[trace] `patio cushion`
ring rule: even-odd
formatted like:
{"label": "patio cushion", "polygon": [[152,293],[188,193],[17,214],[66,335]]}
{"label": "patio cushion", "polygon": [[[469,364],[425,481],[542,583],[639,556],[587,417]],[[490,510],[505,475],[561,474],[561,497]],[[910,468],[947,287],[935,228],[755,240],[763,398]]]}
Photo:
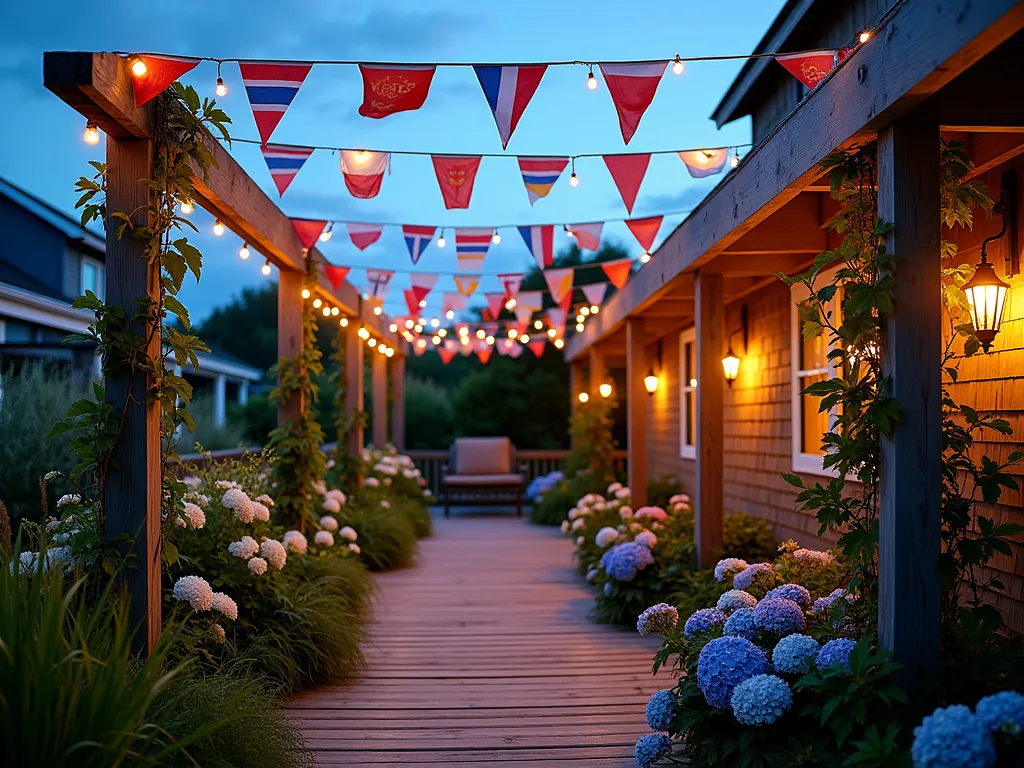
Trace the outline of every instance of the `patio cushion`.
{"label": "patio cushion", "polygon": [[507,475],[512,471],[511,462],[511,443],[507,437],[487,437],[485,438],[459,438],[455,440],[455,464],[454,469],[456,475]]}
{"label": "patio cushion", "polygon": [[517,474],[478,474],[474,475],[448,475],[444,476],[445,485],[482,486],[513,485],[520,485],[523,481],[522,476]]}

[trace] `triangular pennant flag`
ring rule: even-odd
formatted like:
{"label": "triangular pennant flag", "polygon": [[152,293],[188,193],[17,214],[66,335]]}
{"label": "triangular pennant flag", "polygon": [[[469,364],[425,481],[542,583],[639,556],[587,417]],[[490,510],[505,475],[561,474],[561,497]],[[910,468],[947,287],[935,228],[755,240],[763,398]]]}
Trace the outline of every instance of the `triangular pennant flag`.
{"label": "triangular pennant flag", "polygon": [[524,291],[519,293],[517,300],[517,307],[527,308],[531,311],[540,310],[543,305],[543,297],[541,291]]}
{"label": "triangular pennant flag", "polygon": [[467,337],[463,337],[460,341],[460,353],[464,356],[468,356],[472,354],[474,350],[472,345]]}
{"label": "triangular pennant flag", "polygon": [[420,307],[419,306],[419,301],[414,290],[410,289],[403,290],[403,296],[405,300],[410,316],[415,316],[419,314]]}
{"label": "triangular pennant flag", "polygon": [[613,179],[628,212],[631,212],[650,161],[650,154],[621,154],[603,156],[604,161]]}
{"label": "triangular pennant flag", "polygon": [[536,226],[518,226],[519,231],[540,269],[553,265],[553,249],[554,229],[553,225],[540,225]]}
{"label": "triangular pennant flag", "polygon": [[386,297],[388,291],[390,280],[394,273],[394,271],[374,269],[367,269],[368,291],[372,299],[383,302]]}
{"label": "triangular pennant flag", "polygon": [[432,240],[436,231],[436,227],[411,225],[403,225],[402,228],[403,235],[413,264],[417,264],[420,257],[425,249]]}
{"label": "triangular pennant flag", "polygon": [[575,239],[579,248],[587,250],[596,251],[600,249],[600,244],[604,223],[602,222],[585,223],[568,225],[569,230]]}
{"label": "triangular pennant flag", "polygon": [[290,220],[303,248],[307,250],[313,246],[327,225],[327,221],[323,220],[316,220],[298,219],[292,218]]}
{"label": "triangular pennant flag", "polygon": [[531,206],[539,199],[548,195],[568,163],[568,157],[541,158],[527,157],[518,157],[518,163]]}
{"label": "triangular pennant flag", "polygon": [[338,266],[330,264],[324,264],[323,269],[325,275],[328,279],[333,287],[334,291],[338,291],[345,280],[350,271],[350,267],[344,266]]}
{"label": "triangular pennant flag", "polygon": [[347,222],[346,225],[352,243],[361,251],[376,242],[380,237],[384,226],[380,224],[372,224]]}
{"label": "triangular pennant flag", "polygon": [[490,308],[484,306],[480,311],[482,319],[486,321],[490,321],[494,320],[494,316]]}
{"label": "triangular pennant flag", "polygon": [[564,331],[567,316],[567,312],[561,307],[555,307],[547,310],[547,314],[550,326],[555,329],[560,336]]}
{"label": "triangular pennant flag", "polygon": [[570,288],[565,294],[561,301],[560,300],[559,305],[567,314],[573,303],[573,292]]}
{"label": "triangular pennant flag", "polygon": [[546,339],[536,339],[530,341],[528,345],[530,349],[537,358],[541,358],[544,353],[546,345]]}
{"label": "triangular pennant flag", "polygon": [[463,310],[466,308],[466,297],[458,293],[444,292],[442,299],[442,314],[447,316],[448,311]]}
{"label": "triangular pennant flag", "polygon": [[263,156],[281,197],[313,151],[313,148],[296,146],[273,144],[265,144],[261,148]]}
{"label": "triangular pennant flag", "polygon": [[603,300],[607,287],[607,283],[594,283],[580,287],[588,304],[595,306],[600,306]]}
{"label": "triangular pennant flag", "polygon": [[478,345],[475,351],[482,365],[487,365],[493,352],[493,348],[485,343],[483,343]]}
{"label": "triangular pennant flag", "polygon": [[[425,353],[426,349],[426,345],[425,342],[423,344],[417,343],[411,345],[416,356],[421,356]],[[423,341],[425,340],[420,339],[419,341]],[[411,341],[411,336],[410,339],[406,339]]]}
{"label": "triangular pennant flag", "polygon": [[517,322],[520,326],[524,326],[529,323],[535,310],[531,307],[520,304],[517,304],[515,310],[515,314]]}
{"label": "triangular pennant flag", "polygon": [[455,351],[442,347],[438,347],[437,350],[440,357],[442,361],[445,365],[449,364],[455,355]]}
{"label": "triangular pennant flag", "polygon": [[437,282],[438,278],[438,274],[434,273],[425,273],[417,272],[410,274],[411,287],[416,293],[419,300],[423,300],[433,289]]}
{"label": "triangular pennant flag", "polygon": [[460,294],[464,296],[471,296],[476,290],[480,281],[480,275],[475,275],[471,276],[455,276],[454,280],[457,289]]}
{"label": "triangular pennant flag", "polygon": [[390,160],[390,154],[386,153],[358,150],[340,150],[340,168],[344,178],[346,186],[352,196],[362,199],[371,199],[379,193],[383,177]]}
{"label": "triangular pennant flag", "polygon": [[522,115],[537,89],[546,70],[546,65],[513,66],[473,65],[486,99],[495,119],[503,149],[505,149]]}
{"label": "triangular pennant flag", "polygon": [[504,307],[505,297],[503,293],[486,293],[485,296],[491,316],[495,319],[499,317]]}
{"label": "triangular pennant flag", "polygon": [[813,89],[830,73],[837,63],[837,50],[826,49],[793,54],[775,56],[777,62],[808,88]]}
{"label": "triangular pennant flag", "polygon": [[312,67],[310,64],[267,62],[248,62],[239,64],[242,79],[262,143],[267,143],[301,86]]}
{"label": "triangular pennant flag", "polygon": [[515,359],[522,355],[525,349],[524,345],[518,342],[515,342],[507,348],[507,355],[512,358]]}
{"label": "triangular pennant flag", "polygon": [[625,223],[645,251],[650,252],[653,247],[654,242],[663,220],[664,216],[656,216],[640,219],[626,220]]}
{"label": "triangular pennant flag", "polygon": [[432,161],[436,176],[446,209],[463,209],[469,207],[475,180],[481,158],[480,156],[432,156]]}
{"label": "triangular pennant flag", "polygon": [[667,66],[667,62],[627,64],[601,64],[600,69],[605,80],[619,118],[620,128],[624,141],[627,145],[633,136],[644,113],[652,101]]}
{"label": "triangular pennant flag", "polygon": [[524,275],[522,274],[514,274],[506,273],[497,275],[499,280],[504,289],[504,293],[506,300],[511,299],[517,299],[519,291]]}
{"label": "triangular pennant flag", "polygon": [[365,117],[379,119],[399,112],[416,110],[422,107],[427,97],[436,67],[431,65],[393,65],[383,66],[360,64],[359,68],[363,81],[363,101],[358,110],[359,114]]}
{"label": "triangular pennant flag", "polygon": [[131,78],[136,107],[141,107],[164,90],[175,81],[198,65],[201,60],[183,57],[139,55],[132,58],[143,63],[146,67],[143,75],[137,75],[133,72]]}
{"label": "triangular pennant flag", "polygon": [[545,278],[552,297],[556,303],[561,303],[567,294],[571,294],[574,274],[574,267],[566,267],[564,268],[544,270],[543,274]]}
{"label": "triangular pennant flag", "polygon": [[681,151],[677,153],[680,158],[693,178],[703,178],[720,173],[725,166],[728,156],[728,148]]}
{"label": "triangular pennant flag", "polygon": [[485,258],[494,233],[494,229],[486,228],[456,228],[456,244],[457,266],[460,271],[478,271],[482,269]]}
{"label": "triangular pennant flag", "polygon": [[627,283],[632,270],[632,259],[621,259],[616,261],[603,262],[601,265],[603,270],[611,282],[616,288],[621,290]]}

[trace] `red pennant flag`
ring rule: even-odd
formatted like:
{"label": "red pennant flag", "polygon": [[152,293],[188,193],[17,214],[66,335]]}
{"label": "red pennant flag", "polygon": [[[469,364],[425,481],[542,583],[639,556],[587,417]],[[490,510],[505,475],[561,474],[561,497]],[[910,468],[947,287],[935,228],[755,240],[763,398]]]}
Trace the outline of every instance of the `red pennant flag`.
{"label": "red pennant flag", "polygon": [[546,340],[542,339],[537,339],[529,341],[528,345],[530,349],[537,358],[541,358],[543,356],[546,344]]}
{"label": "red pennant flag", "polygon": [[136,107],[140,107],[162,92],[172,83],[197,66],[200,60],[182,57],[141,55],[132,57],[132,62],[141,61],[145,66],[145,73],[137,76],[133,71],[131,77]]}
{"label": "red pennant flag", "polygon": [[352,243],[361,251],[365,250],[369,246],[376,242],[380,237],[384,226],[380,224],[372,224],[348,222],[346,225]]}
{"label": "red pennant flag", "polygon": [[330,264],[324,264],[323,268],[325,276],[327,277],[335,291],[338,291],[345,280],[350,271],[350,267],[342,266],[338,266]]}
{"label": "red pennant flag", "polygon": [[[412,347],[416,356],[422,356],[426,350],[426,346],[425,342],[422,344],[418,343],[412,344]],[[411,340],[411,336],[406,340]],[[425,341],[421,339],[417,341]]]}
{"label": "red pennant flag", "polygon": [[626,220],[625,223],[645,251],[650,252],[663,220],[663,216],[658,216],[640,219]]}
{"label": "red pennant flag", "polygon": [[504,306],[505,300],[505,295],[501,293],[485,293],[485,297],[487,301],[489,310],[492,316],[495,320],[499,317]]}
{"label": "red pennant flag", "polygon": [[413,289],[405,289],[403,294],[410,316],[414,317],[419,315],[420,309],[419,304],[420,300]]}
{"label": "red pennant flag", "polygon": [[620,129],[625,143],[628,144],[633,136],[644,113],[652,101],[667,66],[667,62],[652,63],[622,64],[610,65],[601,63],[600,68],[619,117]]}
{"label": "red pennant flag", "polygon": [[485,307],[480,309],[482,319],[485,321],[493,321],[495,318],[490,308]]}
{"label": "red pennant flag", "polygon": [[828,49],[788,55],[776,56],[776,61],[811,90],[815,87],[835,68],[837,51]]}
{"label": "red pennant flag", "polygon": [[482,365],[486,365],[491,357],[493,350],[490,346],[485,345],[477,346],[476,353]]}
{"label": "red pennant flag", "polygon": [[632,270],[632,259],[622,259],[620,260],[605,262],[601,264],[603,270],[611,282],[616,288],[621,290],[627,283]]}
{"label": "red pennant flag", "polygon": [[607,155],[603,156],[604,161],[611,174],[628,212],[631,213],[635,201],[649,164],[651,154],[625,154],[621,155]]}
{"label": "red pennant flag", "polygon": [[327,221],[321,220],[316,220],[298,219],[292,218],[290,220],[303,248],[307,250],[313,246],[327,225]]}
{"label": "red pennant flag", "polygon": [[435,66],[380,66],[359,64],[359,69],[363,80],[364,90],[363,102],[359,108],[359,114],[365,117],[379,119],[399,112],[416,110],[422,107],[427,97],[435,70]]}
{"label": "red pennant flag", "polygon": [[568,312],[572,305],[573,295],[573,291],[570,289],[565,295],[559,303],[559,305],[563,311]]}
{"label": "red pennant flag", "polygon": [[464,209],[469,207],[476,175],[480,164],[481,156],[432,156],[432,161],[437,179],[446,209]]}
{"label": "red pennant flag", "polygon": [[438,347],[437,350],[440,357],[442,361],[445,365],[449,364],[456,354],[454,350],[449,350],[443,347]]}

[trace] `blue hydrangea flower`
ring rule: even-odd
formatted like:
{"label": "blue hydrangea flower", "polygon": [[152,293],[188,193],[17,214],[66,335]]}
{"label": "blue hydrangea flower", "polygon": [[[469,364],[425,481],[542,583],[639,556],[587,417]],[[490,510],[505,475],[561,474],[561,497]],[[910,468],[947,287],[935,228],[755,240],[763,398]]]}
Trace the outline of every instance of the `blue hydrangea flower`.
{"label": "blue hydrangea flower", "polygon": [[760,602],[753,611],[753,617],[758,628],[777,635],[784,635],[802,631],[806,628],[805,618],[799,605],[793,601],[785,598],[766,598]]}
{"label": "blue hydrangea flower", "polygon": [[735,589],[746,590],[752,585],[756,576],[762,573],[774,574],[774,569],[770,563],[764,562],[747,566],[745,569],[735,575],[733,579],[733,586]]}
{"label": "blue hydrangea flower", "polygon": [[678,623],[678,609],[666,603],[659,603],[644,610],[637,619],[637,630],[639,634],[645,636],[654,631],[667,635],[674,631]]}
{"label": "blue hydrangea flower", "polygon": [[790,674],[804,674],[810,671],[811,666],[819,650],[819,644],[814,638],[803,634],[791,634],[779,640],[772,652],[772,664],[778,672]]}
{"label": "blue hydrangea flower", "polygon": [[714,571],[714,577],[717,582],[723,582],[728,571],[741,571],[747,568],[748,564],[745,560],[738,558],[726,558],[719,561],[716,565]]}
{"label": "blue hydrangea flower", "polygon": [[673,745],[671,740],[668,736],[661,734],[649,734],[640,738],[636,743],[634,751],[634,757],[639,768],[649,768],[663,757],[671,753]]}
{"label": "blue hydrangea flower", "polygon": [[654,563],[654,559],[649,548],[634,542],[626,542],[614,546],[603,554],[600,562],[601,566],[609,576],[620,581],[630,581],[634,579],[639,571]]}
{"label": "blue hydrangea flower", "polygon": [[798,584],[788,583],[770,590],[765,596],[765,599],[784,598],[791,600],[802,606],[807,606],[811,604],[811,597],[809,591],[804,587]]}
{"label": "blue hydrangea flower", "polygon": [[724,623],[726,617],[724,613],[717,609],[706,608],[695,611],[687,620],[684,626],[684,635],[688,638],[693,637],[695,634],[708,632],[714,627]]}
{"label": "blue hydrangea flower", "polygon": [[738,637],[721,637],[713,640],[703,647],[698,657],[697,674],[698,686],[711,706],[722,709],[729,707],[733,691],[738,684],[756,675],[767,674],[770,670],[768,659],[762,650],[746,639]]}
{"label": "blue hydrangea flower", "polygon": [[915,768],[992,768],[996,759],[996,752],[988,732],[979,718],[964,705],[955,705],[944,708],[939,708],[923,719],[922,723],[914,729],[914,739],[911,752]]}
{"label": "blue hydrangea flower", "polygon": [[603,586],[603,592],[605,596],[611,596],[614,588],[613,584],[610,582],[606,582]]}
{"label": "blue hydrangea flower", "polygon": [[726,592],[721,595],[716,606],[719,610],[729,612],[742,608],[753,609],[757,604],[757,599],[749,593],[742,590],[733,589]]}
{"label": "blue hydrangea flower", "polygon": [[985,697],[978,702],[975,708],[976,716],[989,731],[1003,731],[1013,735],[1020,735],[1024,729],[1024,694],[1014,691],[1004,691],[999,693]]}
{"label": "blue hydrangea flower", "polygon": [[735,611],[729,616],[724,625],[724,635],[739,637],[749,640],[756,640],[759,636],[759,631],[754,619],[753,610],[745,608],[740,608]]}
{"label": "blue hydrangea flower", "polygon": [[813,604],[812,613],[827,613],[833,604],[837,601],[845,598],[851,605],[854,601],[854,596],[846,593],[845,589],[840,588],[835,590],[827,596],[816,599]]}
{"label": "blue hydrangea flower", "polygon": [[737,685],[731,697],[731,702],[735,717],[741,724],[754,726],[771,725],[792,707],[792,695],[789,685],[779,677],[767,674],[761,674],[748,679]]}
{"label": "blue hydrangea flower", "polygon": [[849,655],[857,643],[851,639],[842,638],[829,641],[818,651],[815,660],[816,667],[823,670],[839,662],[846,672],[850,673]]}
{"label": "blue hydrangea flower", "polygon": [[645,714],[647,724],[652,730],[662,732],[668,731],[672,720],[675,715],[677,707],[677,700],[673,692],[669,690],[659,690],[651,696],[646,706]]}

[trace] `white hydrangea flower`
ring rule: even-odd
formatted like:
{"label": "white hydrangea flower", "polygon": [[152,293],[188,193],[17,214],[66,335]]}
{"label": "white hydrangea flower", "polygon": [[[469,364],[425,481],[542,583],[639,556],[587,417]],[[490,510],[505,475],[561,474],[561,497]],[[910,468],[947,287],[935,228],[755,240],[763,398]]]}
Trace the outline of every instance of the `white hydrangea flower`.
{"label": "white hydrangea flower", "polygon": [[240,485],[236,482],[231,480],[219,480],[215,482],[215,486],[220,489],[240,489]]}
{"label": "white hydrangea flower", "polygon": [[267,572],[268,565],[267,561],[261,557],[253,557],[248,560],[247,565],[250,571],[257,575],[263,575]]}
{"label": "white hydrangea flower", "polygon": [[287,551],[283,544],[276,540],[268,538],[261,542],[260,547],[260,553],[263,559],[265,559],[271,568],[275,570],[281,570],[285,566],[287,558]]}
{"label": "white hydrangea flower", "polygon": [[363,482],[365,487],[371,487],[375,488],[380,486],[380,482],[377,478],[371,477],[366,477]]}
{"label": "white hydrangea flower", "polygon": [[619,490],[623,488],[623,484],[616,482],[608,486],[607,491],[608,494],[615,494]]}
{"label": "white hydrangea flower", "polygon": [[226,633],[223,627],[219,624],[215,624],[212,626],[212,630],[215,640],[220,644],[224,644],[226,641]]}
{"label": "white hydrangea flower", "polygon": [[389,501],[385,500],[381,500],[380,502],[380,506],[385,509],[390,509],[391,505]]}
{"label": "white hydrangea flower", "polygon": [[324,530],[320,531],[317,531],[314,537],[314,541],[316,545],[322,548],[328,548],[334,546],[334,538],[331,532]]}
{"label": "white hydrangea flower", "polygon": [[51,470],[44,475],[44,481],[51,482],[61,477],[62,475],[60,471],[55,470]]}
{"label": "white hydrangea flower", "polygon": [[347,503],[347,498],[345,494],[342,490],[338,489],[328,489],[326,496],[329,498],[335,498],[342,507]]}
{"label": "white hydrangea flower", "polygon": [[189,502],[185,502],[184,507],[184,516],[188,521],[192,529],[202,529],[205,525],[206,519],[205,512],[196,504]]}
{"label": "white hydrangea flower", "polygon": [[77,494],[65,494],[56,502],[56,506],[58,509],[68,505],[76,505],[81,503],[81,496]]}
{"label": "white hydrangea flower", "polygon": [[615,528],[606,526],[599,530],[595,538],[595,545],[603,549],[614,543],[618,537],[618,532]]}
{"label": "white hydrangea flower", "polygon": [[213,595],[212,610],[219,612],[230,620],[237,620],[238,616],[238,608],[236,602],[224,593],[216,591]]}
{"label": "white hydrangea flower", "polygon": [[240,558],[247,559],[254,556],[259,550],[259,544],[250,536],[243,536],[239,541],[229,544],[228,549],[229,553]]}
{"label": "white hydrangea flower", "polygon": [[568,520],[564,520],[561,524],[561,531],[566,534],[569,530],[570,521]]}
{"label": "white hydrangea flower", "polygon": [[628,506],[622,506],[619,510],[619,515],[621,520],[626,521],[633,519],[634,515],[632,508]]}
{"label": "white hydrangea flower", "polygon": [[269,522],[270,518],[270,511],[268,507],[262,503],[257,501],[253,501],[252,505],[254,516],[253,520],[260,522]]}
{"label": "white hydrangea flower", "polygon": [[308,546],[308,542],[304,534],[297,530],[288,530],[283,537],[283,545],[290,551],[303,556],[307,552]]}
{"label": "white hydrangea flower", "polygon": [[630,488],[622,487],[615,492],[615,497],[618,499],[624,499],[629,497],[631,494]]}
{"label": "white hydrangea flower", "polygon": [[325,515],[319,519],[319,525],[325,530],[333,532],[338,530],[339,524],[335,517]]}
{"label": "white hydrangea flower", "polygon": [[334,459],[329,459],[325,465],[327,470],[333,469],[336,465],[336,461],[335,463]]}
{"label": "white hydrangea flower", "polygon": [[274,500],[267,494],[263,493],[254,500],[264,505],[269,508],[273,508],[275,504]]}
{"label": "white hydrangea flower", "polygon": [[359,555],[361,552],[359,545],[355,543],[348,544],[348,549],[354,553],[355,555]]}
{"label": "white hydrangea flower", "polygon": [[222,503],[224,507],[233,511],[235,515],[242,523],[247,524],[252,522],[255,515],[255,511],[252,501],[246,493],[239,488],[231,488],[226,491],[222,497]]}
{"label": "white hydrangea flower", "polygon": [[185,500],[194,503],[204,509],[208,508],[209,502],[209,497],[206,495],[194,492],[189,492],[184,497]]}
{"label": "white hydrangea flower", "polygon": [[573,521],[569,529],[574,532],[579,530],[585,524],[585,520],[582,518],[578,518]]}
{"label": "white hydrangea flower", "polygon": [[585,542],[585,537],[581,536],[578,536],[575,543],[577,547],[582,546]]}
{"label": "white hydrangea flower", "polygon": [[195,612],[205,612],[211,610],[214,600],[212,588],[206,580],[198,576],[191,575],[179,578],[173,586],[173,595],[178,601],[187,601]]}
{"label": "white hydrangea flower", "polygon": [[194,490],[198,488],[202,485],[202,480],[198,476],[192,475],[186,475],[182,480],[183,483],[191,489]]}
{"label": "white hydrangea flower", "polygon": [[56,566],[71,565],[75,564],[75,559],[72,555],[72,551],[70,546],[64,545],[65,546],[52,547],[46,551],[44,563],[44,567],[47,571]]}
{"label": "white hydrangea flower", "polygon": [[38,557],[38,553],[29,551],[19,553],[19,572],[23,574],[32,572],[36,569]]}
{"label": "white hydrangea flower", "polygon": [[332,497],[327,497],[322,503],[322,509],[327,512],[334,514],[340,513],[341,505],[337,499]]}
{"label": "white hydrangea flower", "polygon": [[344,539],[348,541],[353,542],[358,539],[358,534],[351,526],[345,526],[340,529],[339,535]]}

